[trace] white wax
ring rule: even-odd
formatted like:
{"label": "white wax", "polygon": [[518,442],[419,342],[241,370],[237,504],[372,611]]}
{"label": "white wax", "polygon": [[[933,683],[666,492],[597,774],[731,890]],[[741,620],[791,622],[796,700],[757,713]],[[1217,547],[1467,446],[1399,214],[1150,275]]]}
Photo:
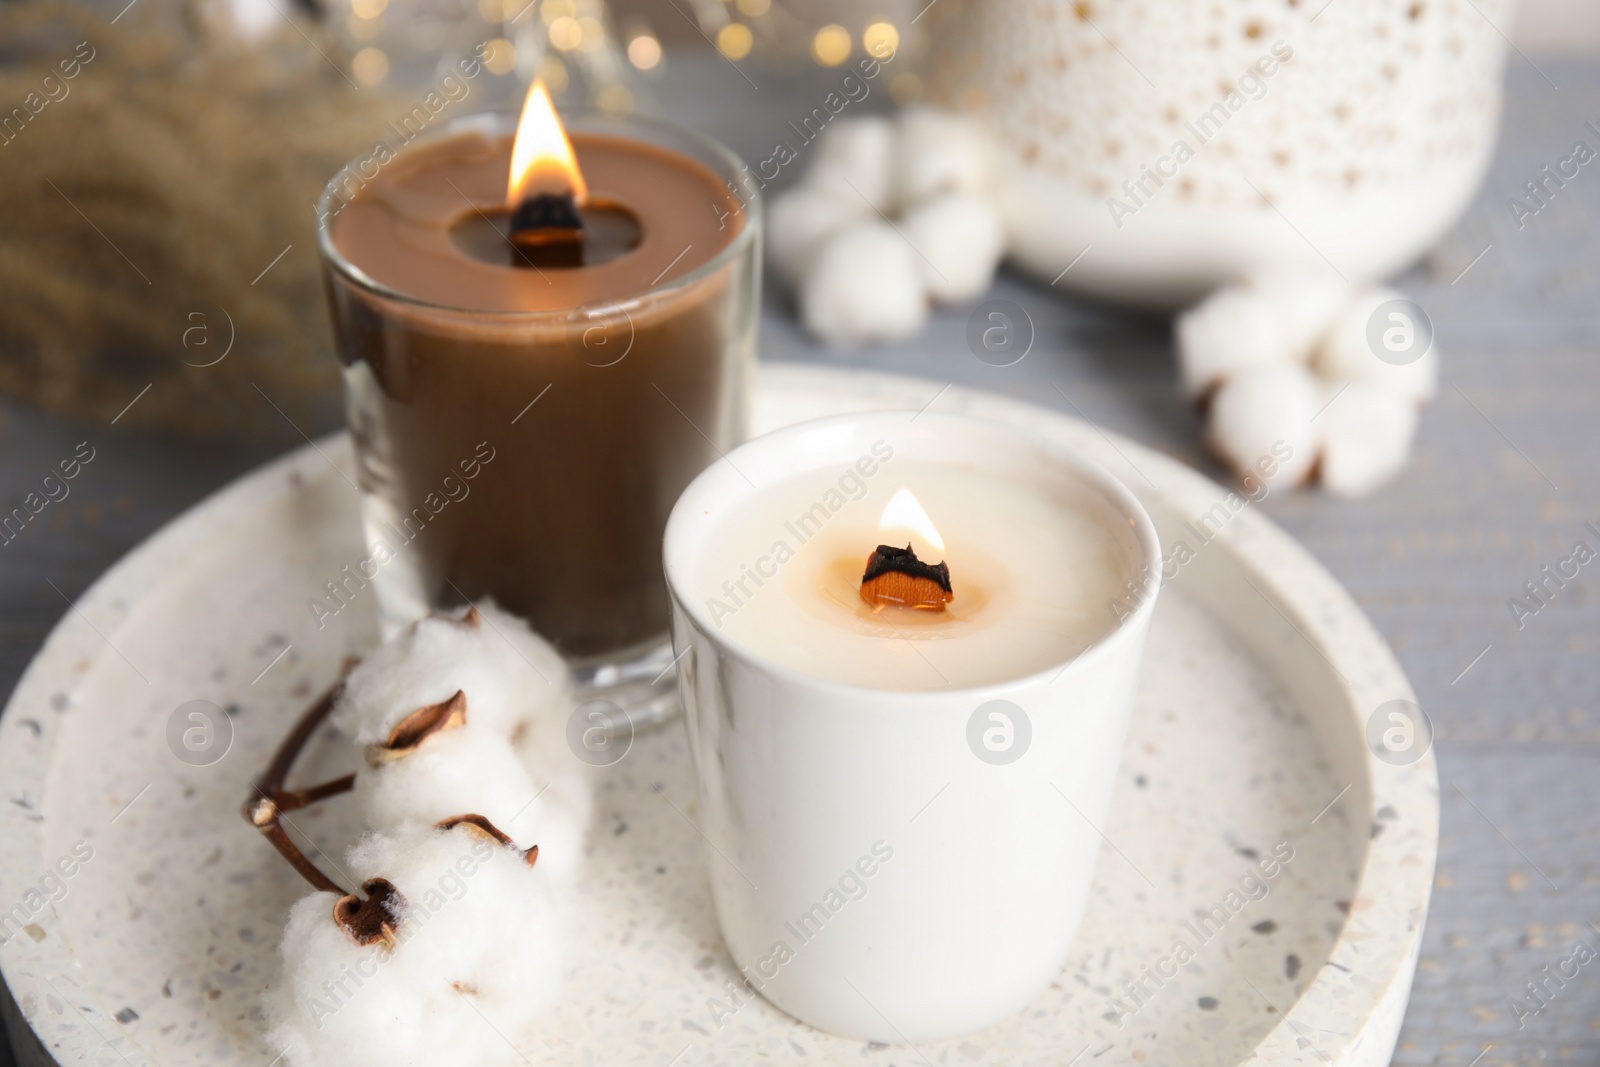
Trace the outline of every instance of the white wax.
{"label": "white wax", "polygon": [[[946,463],[895,456],[866,475],[828,467],[767,484],[719,519],[700,557],[693,582],[700,604],[730,642],[785,667],[833,681],[881,689],[926,690],[972,687],[1023,678],[1066,663],[1115,628],[1131,572],[1128,524],[1090,488],[1075,481],[1030,479],[1030,471],[1009,479]],[[954,596],[944,612],[892,607],[873,609],[860,598],[859,589],[867,558],[879,543],[903,547],[909,542],[925,563],[947,562]],[[910,488],[945,542],[942,552],[909,530],[880,529],[879,520],[889,499],[901,488]]]}

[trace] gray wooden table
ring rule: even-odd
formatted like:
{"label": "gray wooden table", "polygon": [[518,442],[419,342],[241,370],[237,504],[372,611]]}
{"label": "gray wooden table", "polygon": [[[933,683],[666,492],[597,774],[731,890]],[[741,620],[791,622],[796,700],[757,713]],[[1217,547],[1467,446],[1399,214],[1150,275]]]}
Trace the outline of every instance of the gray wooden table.
{"label": "gray wooden table", "polygon": [[[1600,169],[1590,165],[1519,231],[1505,201],[1581,139],[1598,148],[1600,65],[1512,59],[1507,119],[1491,176],[1468,216],[1400,285],[1430,312],[1444,357],[1442,395],[1424,415],[1415,461],[1400,479],[1367,501],[1342,502],[1314,492],[1275,494],[1263,504],[1343,581],[1393,644],[1436,727],[1442,780],[1443,829],[1437,886],[1412,1002],[1395,1063],[1460,1065],[1600,1062],[1600,959],[1545,995],[1545,1007],[1519,1017],[1510,1002],[1582,943],[1600,948],[1600,838],[1594,813],[1600,806],[1600,564],[1590,565],[1519,629],[1506,605],[1542,568],[1566,556],[1600,513],[1600,267],[1595,255]],[[0,552],[0,689],[9,690],[47,633],[87,584],[161,524],[271,454],[262,446],[193,447],[102,424],[73,424],[0,400],[0,504],[9,511],[78,441],[92,440],[99,453],[70,494]],[[995,292],[1024,306],[1037,326],[1038,342],[1023,362],[1003,370],[982,363],[966,348],[964,312],[942,312],[915,342],[862,352],[821,351],[800,335],[780,295],[769,292],[762,330],[763,358],[859,365],[979,386],[1078,413],[1217,474],[1196,445],[1201,423],[1177,395],[1167,322],[1090,305],[1020,278],[1002,276]],[[748,159],[765,158],[789,118],[807,111],[829,85],[827,77],[763,75],[757,90],[721,61],[673,62],[661,86],[661,110],[721,138]]]}

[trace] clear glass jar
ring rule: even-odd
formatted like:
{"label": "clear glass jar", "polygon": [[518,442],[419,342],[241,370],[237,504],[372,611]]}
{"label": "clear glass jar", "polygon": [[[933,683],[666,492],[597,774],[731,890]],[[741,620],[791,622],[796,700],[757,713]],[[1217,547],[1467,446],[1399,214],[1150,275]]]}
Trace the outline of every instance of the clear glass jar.
{"label": "clear glass jar", "polygon": [[[319,236],[346,390],[347,415],[356,450],[367,556],[355,569],[375,587],[380,623],[388,634],[426,614],[487,596],[526,620],[570,660],[582,681],[601,687],[640,686],[632,704],[671,692],[669,612],[661,565],[661,540],[668,514],[689,480],[745,438],[754,363],[759,281],[759,208],[739,159],[709,139],[658,120],[583,116],[567,120],[568,130],[637,139],[703,165],[742,203],[737,234],[701,267],[623,298],[554,312],[468,310],[428,302],[384,286],[350,261],[335,243],[332,220],[343,191],[336,176],[319,203]],[[453,122],[419,142],[449,138],[468,131],[509,137],[516,115],[483,115]]]}

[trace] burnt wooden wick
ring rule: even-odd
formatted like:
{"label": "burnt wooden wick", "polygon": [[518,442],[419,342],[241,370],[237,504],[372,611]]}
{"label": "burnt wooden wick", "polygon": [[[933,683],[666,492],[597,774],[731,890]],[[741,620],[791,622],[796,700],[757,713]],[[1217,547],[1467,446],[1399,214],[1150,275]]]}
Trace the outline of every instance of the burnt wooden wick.
{"label": "burnt wooden wick", "polygon": [[930,564],[920,561],[909,544],[903,549],[880,544],[868,559],[860,587],[861,598],[875,608],[892,605],[922,610],[944,611],[946,604],[954,598],[947,563]]}
{"label": "burnt wooden wick", "polygon": [[535,267],[580,267],[583,262],[584,224],[575,199],[570,193],[539,193],[528,197],[521,202],[511,216],[509,237],[513,245],[513,263],[520,266]]}

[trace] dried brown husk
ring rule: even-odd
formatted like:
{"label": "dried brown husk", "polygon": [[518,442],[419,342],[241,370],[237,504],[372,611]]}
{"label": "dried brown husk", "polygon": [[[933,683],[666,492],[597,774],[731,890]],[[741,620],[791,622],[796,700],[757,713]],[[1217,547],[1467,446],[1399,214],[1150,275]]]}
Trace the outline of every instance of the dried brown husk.
{"label": "dried brown husk", "polygon": [[381,878],[374,878],[363,882],[361,888],[367,895],[364,899],[355,894],[349,894],[336,901],[333,910],[333,919],[355,944],[363,946],[380,943],[391,950],[395,945],[397,928],[407,905],[405,897],[391,882]]}
{"label": "dried brown husk", "polygon": [[[446,818],[436,823],[435,828],[441,830],[461,829],[503,847],[516,847],[515,842],[486,817],[479,814],[464,814]],[[525,863],[531,867],[536,865],[539,853],[539,845],[533,845],[528,849],[520,851]]]}
{"label": "dried brown husk", "polygon": [[434,735],[466,725],[467,701],[463,691],[457,690],[453,696],[436,704],[424,706],[411,713],[394,726],[385,742],[370,746],[368,753],[369,761],[375,765],[408,756]]}

